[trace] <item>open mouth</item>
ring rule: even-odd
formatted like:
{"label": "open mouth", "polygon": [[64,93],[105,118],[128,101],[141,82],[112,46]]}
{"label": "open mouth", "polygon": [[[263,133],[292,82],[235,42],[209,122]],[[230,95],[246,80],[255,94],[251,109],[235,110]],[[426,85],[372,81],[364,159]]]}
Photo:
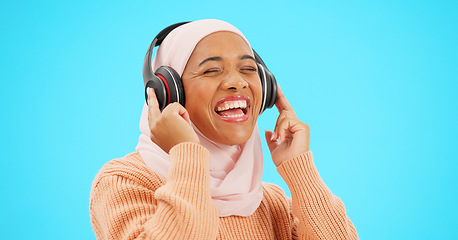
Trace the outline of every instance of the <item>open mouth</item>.
{"label": "open mouth", "polygon": [[216,104],[215,109],[216,114],[223,120],[233,122],[237,122],[244,121],[248,119],[248,110],[250,106],[250,101],[249,97],[245,96],[230,96],[222,99]]}

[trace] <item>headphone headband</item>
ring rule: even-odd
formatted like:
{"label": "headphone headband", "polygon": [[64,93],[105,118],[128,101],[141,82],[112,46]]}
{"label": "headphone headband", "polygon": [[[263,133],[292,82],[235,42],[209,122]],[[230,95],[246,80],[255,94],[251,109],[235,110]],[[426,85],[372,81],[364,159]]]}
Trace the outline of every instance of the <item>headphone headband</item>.
{"label": "headphone headband", "polygon": [[156,35],[155,39],[157,39],[157,41],[155,45],[152,47],[159,46],[161,44],[168,34],[176,28],[180,26],[190,22],[191,21],[185,21],[187,22],[182,22],[171,25],[167,27],[160,32]]}
{"label": "headphone headband", "polygon": [[153,51],[154,47],[159,46],[171,31],[180,26],[190,22],[191,21],[185,21],[187,22],[182,22],[171,25],[167,27],[157,34],[150,45],[145,57],[143,67],[143,73],[144,85],[146,86],[147,83],[154,75],[151,64]]}

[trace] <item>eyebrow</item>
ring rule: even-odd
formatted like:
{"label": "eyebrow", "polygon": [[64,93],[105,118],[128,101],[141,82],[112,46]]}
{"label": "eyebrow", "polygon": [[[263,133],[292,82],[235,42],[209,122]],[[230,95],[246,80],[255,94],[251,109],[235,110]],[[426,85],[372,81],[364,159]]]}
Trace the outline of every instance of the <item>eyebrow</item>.
{"label": "eyebrow", "polygon": [[222,57],[216,56],[214,57],[210,57],[203,60],[199,65],[200,66],[204,64],[205,62],[212,61],[222,61]]}
{"label": "eyebrow", "polygon": [[[209,61],[222,61],[223,59],[224,58],[217,56],[213,56],[215,57],[210,57],[203,60],[199,65],[200,66]],[[239,61],[240,60],[250,59],[256,62],[255,58],[249,55],[243,55],[239,57]]]}
{"label": "eyebrow", "polygon": [[256,62],[255,58],[249,55],[242,55],[244,56],[240,56],[239,59],[241,60],[250,59]]}

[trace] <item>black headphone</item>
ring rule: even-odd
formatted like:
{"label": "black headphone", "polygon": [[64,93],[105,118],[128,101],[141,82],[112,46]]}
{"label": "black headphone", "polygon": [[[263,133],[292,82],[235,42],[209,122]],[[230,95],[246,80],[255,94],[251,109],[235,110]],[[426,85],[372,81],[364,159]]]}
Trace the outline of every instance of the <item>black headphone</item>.
{"label": "black headphone", "polygon": [[[143,78],[145,86],[145,97],[146,103],[148,98],[147,93],[147,88],[153,88],[155,91],[161,112],[169,103],[178,102],[183,106],[185,106],[185,94],[181,78],[177,72],[173,68],[166,66],[162,66],[157,69],[155,73],[152,72],[151,62],[153,49],[155,46],[159,46],[171,31],[180,26],[190,22],[183,22],[174,24],[162,30],[153,40],[145,56],[143,67]],[[270,108],[275,104],[277,96],[277,85],[275,77],[268,69],[258,54],[253,50],[258,69],[258,73],[262,84],[262,103],[260,113],[262,113],[265,109]]]}

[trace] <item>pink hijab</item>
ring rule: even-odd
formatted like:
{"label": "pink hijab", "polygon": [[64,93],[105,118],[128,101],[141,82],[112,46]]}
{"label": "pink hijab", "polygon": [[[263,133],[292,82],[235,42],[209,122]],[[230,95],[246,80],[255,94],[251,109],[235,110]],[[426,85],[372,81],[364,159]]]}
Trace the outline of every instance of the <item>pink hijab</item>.
{"label": "pink hijab", "polygon": [[[213,201],[219,212],[220,217],[235,215],[240,216],[249,216],[258,208],[263,197],[263,192],[261,183],[262,179],[263,161],[261,142],[257,125],[249,139],[245,144],[231,146],[217,143],[210,140],[203,135],[196,126],[192,125],[200,140],[201,145],[210,152],[210,189]],[[244,35],[236,28],[230,24],[220,20],[208,19],[185,24],[173,30],[164,40],[158,49],[152,64],[154,71],[161,66],[169,66],[175,69],[181,77],[188,60],[199,41],[211,33],[222,31],[234,32],[239,35],[250,45]],[[166,180],[169,167],[171,163],[170,156],[150,140],[150,131],[148,121],[148,106],[144,104],[140,122],[141,134],[136,148],[147,166]]]}

